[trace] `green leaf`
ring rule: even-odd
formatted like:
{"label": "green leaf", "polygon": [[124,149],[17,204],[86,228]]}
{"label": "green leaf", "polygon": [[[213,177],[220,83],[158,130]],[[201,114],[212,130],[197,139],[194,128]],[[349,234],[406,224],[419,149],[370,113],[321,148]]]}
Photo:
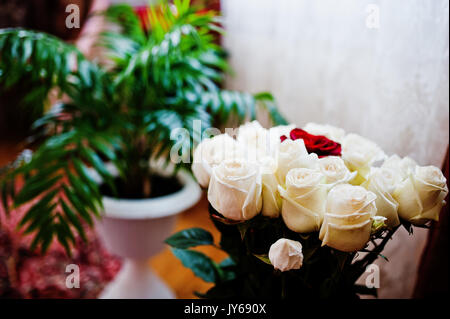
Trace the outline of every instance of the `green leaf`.
{"label": "green leaf", "polygon": [[3,206],[3,208],[7,216],[9,215],[10,207],[9,199],[14,198],[15,192],[15,179],[13,175],[2,176],[0,175],[3,179],[0,183],[1,195],[1,202]]}
{"label": "green leaf", "polygon": [[78,198],[72,189],[71,189],[65,185],[63,185],[63,188],[66,195],[70,202],[77,211],[86,222],[91,226],[93,226],[93,221],[89,213],[86,209],[84,205],[80,202]]}
{"label": "green leaf", "polygon": [[68,256],[71,257],[72,253],[71,252],[70,246],[67,239],[68,238],[64,231],[62,226],[60,225],[62,224],[57,224],[55,229],[56,231],[56,235],[59,242],[61,243],[65,250]]}
{"label": "green leaf", "polygon": [[72,188],[72,189],[77,196],[80,201],[82,205],[88,208],[98,216],[98,212],[97,207],[95,204],[95,198],[91,196],[89,189],[85,184],[81,182],[79,178],[74,175],[68,170],[67,169],[66,173],[71,184]]}
{"label": "green leaf", "polygon": [[222,282],[234,280],[237,276],[236,271],[236,264],[230,257],[226,257],[219,265],[220,269],[221,269],[220,276],[220,281]]}
{"label": "green leaf", "polygon": [[82,147],[81,152],[84,158],[91,164],[92,164],[95,169],[103,179],[104,182],[107,183],[114,193],[118,193],[115,185],[112,180],[113,180],[113,177],[107,169],[104,162],[101,159],[95,152],[88,148]]}
{"label": "green leaf", "polygon": [[97,138],[93,138],[95,139],[91,139],[90,142],[93,147],[98,150],[108,158],[108,159],[113,161],[116,160],[116,156],[113,150],[104,142]]}
{"label": "green leaf", "polygon": [[51,224],[52,220],[52,211],[56,208],[57,204],[52,204],[41,209],[38,214],[27,227],[24,231],[24,234],[29,234],[38,229],[39,229],[39,232],[48,225]]}
{"label": "green leaf", "polygon": [[16,197],[14,203],[15,206],[17,207],[29,201],[37,196],[43,192],[49,189],[56,184],[56,182],[60,180],[62,176],[58,175],[49,179],[45,179],[31,183],[26,183],[25,185]]}
{"label": "green leaf", "polygon": [[59,213],[57,215],[59,223],[57,224],[58,226],[58,232],[62,233],[61,234],[61,236],[63,236],[68,239],[73,243],[71,244],[75,244],[76,241],[74,236],[72,232],[66,219]]}
{"label": "green leaf", "polygon": [[265,263],[269,265],[272,265],[269,258],[268,259],[268,255],[265,255],[253,254],[254,256]]}
{"label": "green leaf", "polygon": [[30,250],[35,250],[40,243],[41,247],[41,253],[45,253],[50,245],[52,241],[54,233],[54,229],[51,218],[49,218],[42,225],[41,224],[38,232],[35,236],[30,246]]}
{"label": "green leaf", "polygon": [[168,244],[173,247],[183,249],[203,245],[213,245],[213,238],[211,234],[207,231],[200,228],[189,228],[191,229],[186,229],[179,232],[171,236],[164,241]]}
{"label": "green leaf", "polygon": [[49,163],[50,164],[47,168],[43,165],[49,164],[47,163],[42,163],[39,158],[36,162],[31,164],[36,164],[38,171],[36,174],[31,177],[26,179],[25,183],[29,185],[31,185],[38,182],[42,182],[44,180],[49,178],[50,177],[61,168],[65,166],[65,163]]}
{"label": "green leaf", "polygon": [[60,200],[60,203],[63,209],[63,211],[66,217],[71,223],[75,228],[84,242],[87,242],[87,239],[83,226],[80,221],[76,215],[68,205],[62,200]]}
{"label": "green leaf", "polygon": [[79,61],[78,67],[79,69],[78,71],[81,79],[84,83],[86,86],[91,87],[92,83],[92,81],[90,71],[90,66],[88,62],[84,60],[80,61]]}
{"label": "green leaf", "polygon": [[275,125],[287,125],[288,123],[286,120],[280,113],[276,107],[274,98],[270,93],[266,92],[262,92],[254,95],[254,99],[261,104],[263,108],[265,108],[268,112],[270,117]]}
{"label": "green leaf", "polygon": [[202,253],[196,251],[180,249],[176,248],[171,248],[173,253],[182,263],[186,267],[192,270],[194,274],[202,279],[206,282],[216,282],[218,278],[217,271],[217,265],[208,257]]}
{"label": "green leaf", "polygon": [[32,53],[33,47],[33,42],[30,40],[32,39],[25,39],[23,43],[23,48],[22,63],[28,62],[27,61],[30,57]]}
{"label": "green leaf", "polygon": [[102,197],[99,191],[98,184],[94,181],[87,168],[83,163],[83,162],[76,158],[73,158],[72,161],[74,165],[76,171],[83,182],[87,185],[93,196],[96,200],[98,205],[102,208],[103,206],[102,201]]}
{"label": "green leaf", "polygon": [[28,221],[36,219],[39,214],[47,207],[54,198],[58,191],[59,190],[53,190],[47,194],[34,205],[30,208],[20,222],[19,221],[18,227],[25,225]]}
{"label": "green leaf", "polygon": [[227,267],[236,266],[236,264],[234,260],[230,257],[228,257],[221,261],[219,265],[219,266],[223,268]]}
{"label": "green leaf", "polygon": [[89,64],[87,67],[92,70],[93,64],[85,59],[75,46],[68,44],[54,36],[41,32],[26,30],[19,28],[0,29],[0,41],[2,48],[0,51],[0,80],[2,88],[14,87],[35,88],[26,90],[29,91],[21,97],[18,106],[25,107],[32,113],[41,115],[43,110],[43,104],[47,101],[48,93],[56,84],[60,90],[64,91],[71,86],[71,79],[73,79],[72,68],[68,65],[73,55],[78,56],[80,60],[84,61]]}

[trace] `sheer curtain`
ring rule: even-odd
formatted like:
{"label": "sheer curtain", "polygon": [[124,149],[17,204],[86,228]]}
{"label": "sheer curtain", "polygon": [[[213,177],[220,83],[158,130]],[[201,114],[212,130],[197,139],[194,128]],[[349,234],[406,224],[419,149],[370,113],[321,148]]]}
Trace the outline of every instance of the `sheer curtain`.
{"label": "sheer curtain", "polygon": [[[230,53],[230,62],[237,74],[226,81],[229,88],[253,91],[269,90],[274,94],[282,111],[290,121],[300,126],[310,121],[328,123],[343,127],[349,132],[355,132],[374,140],[389,154],[395,153],[412,156],[421,164],[433,164],[440,167],[449,142],[449,1],[401,0],[394,1],[334,0],[222,0],[222,7],[227,33],[222,42]],[[414,286],[418,264],[426,239],[426,231],[417,230],[411,239],[403,230],[398,232],[385,250],[390,262],[379,261],[381,268],[380,297],[410,297]]]}

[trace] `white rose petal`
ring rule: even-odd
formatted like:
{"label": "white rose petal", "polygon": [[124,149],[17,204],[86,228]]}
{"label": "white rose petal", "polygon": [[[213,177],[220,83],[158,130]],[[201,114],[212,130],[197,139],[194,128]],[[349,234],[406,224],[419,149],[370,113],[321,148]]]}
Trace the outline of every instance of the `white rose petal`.
{"label": "white rose petal", "polygon": [[197,147],[194,152],[193,158],[192,171],[198,182],[201,186],[206,188],[209,184],[213,167],[219,164],[226,159],[242,157],[242,151],[237,143],[233,138],[226,134],[221,134],[209,139],[204,139]]}
{"label": "white rose petal", "polygon": [[442,173],[440,169],[434,166],[417,166],[415,170],[416,175],[418,179],[422,180],[425,183],[433,185],[442,188],[444,188],[446,184],[446,179]]}
{"label": "white rose petal", "polygon": [[281,199],[279,195],[278,188],[278,182],[275,174],[277,166],[275,160],[271,157],[266,157],[260,160],[260,165],[262,177],[262,196],[263,200],[262,207],[262,215],[274,218],[278,217],[280,213],[281,209]]}
{"label": "white rose petal", "polygon": [[399,204],[398,213],[400,217],[416,225],[422,225],[431,220],[438,221],[441,209],[445,203],[444,200],[448,193],[448,188],[446,184],[446,180],[440,169],[434,166],[416,166],[415,171],[409,173],[408,177],[398,185],[393,194],[393,196]]}
{"label": "white rose petal", "polygon": [[272,157],[276,157],[276,153],[278,150],[279,146],[281,142],[281,138],[280,137],[284,135],[284,136],[288,137],[290,136],[290,132],[296,127],[294,123],[290,125],[286,125],[276,126],[269,129],[270,151]]}
{"label": "white rose petal", "polygon": [[320,124],[309,122],[311,123],[307,123],[303,129],[309,133],[313,135],[321,135],[326,137],[336,142],[341,143],[343,140],[345,135],[345,131],[341,128],[325,124]]}
{"label": "white rose petal", "polygon": [[379,168],[372,168],[371,172],[366,182],[362,185],[368,190],[373,192],[377,197],[375,201],[377,209],[377,216],[382,216],[386,218],[386,225],[391,228],[398,226],[400,222],[398,214],[398,203],[392,196],[398,182],[398,174],[395,170],[385,167]]}
{"label": "white rose petal", "polygon": [[318,160],[319,168],[322,173],[326,178],[325,183],[330,184],[330,188],[331,187],[339,183],[347,183],[355,177],[357,173],[355,172],[350,172],[341,157],[335,156],[328,156],[322,158]]}
{"label": "white rose petal", "polygon": [[296,140],[286,140],[279,144],[279,148],[277,154],[277,163],[278,165],[276,174],[279,182],[281,185],[285,185],[286,176],[289,171],[294,168],[310,168],[312,169],[317,167],[317,163],[318,157],[315,153],[308,154],[303,139],[298,139]]}
{"label": "white rose petal", "polygon": [[283,272],[294,269],[299,269],[302,267],[303,261],[302,246],[300,242],[283,238],[281,238],[271,245],[269,252],[269,259],[275,269],[277,269]]}
{"label": "white rose petal", "polygon": [[342,157],[348,167],[353,171],[358,171],[358,175],[364,180],[370,172],[370,168],[372,164],[378,161],[383,160],[386,156],[384,152],[373,142],[356,134],[349,134],[344,137],[342,144]]}
{"label": "white rose petal", "polygon": [[355,186],[348,184],[339,184],[330,191],[327,198],[326,207],[326,211],[318,239],[322,240],[322,246],[326,245],[341,251],[349,252],[361,249],[365,246],[370,237],[372,222],[372,218],[376,213],[376,208],[375,203],[376,195],[360,186]]}
{"label": "white rose petal", "polygon": [[414,160],[408,157],[401,158],[397,155],[392,155],[383,162],[382,168],[387,168],[393,170],[395,173],[396,183],[404,180],[408,177],[410,173],[414,173],[416,168],[417,164]]}
{"label": "white rose petal", "polygon": [[253,121],[247,123],[240,126],[238,132],[237,141],[245,152],[247,160],[253,162],[257,162],[259,158],[271,155],[270,154],[270,146],[269,131],[261,126],[258,121]]}
{"label": "white rose petal", "polygon": [[208,190],[208,200],[215,209],[226,218],[239,221],[251,219],[261,211],[262,204],[261,191],[262,193],[261,178],[258,166],[242,160],[236,159],[224,161],[212,169],[212,175]]}
{"label": "white rose petal", "polygon": [[290,170],[286,177],[286,189],[280,186],[278,187],[280,195],[282,199],[282,217],[287,227],[293,231],[300,233],[307,233],[319,230],[322,222],[325,209],[325,202],[327,194],[326,186],[323,184],[324,178],[323,174],[319,171],[305,168],[296,168]]}

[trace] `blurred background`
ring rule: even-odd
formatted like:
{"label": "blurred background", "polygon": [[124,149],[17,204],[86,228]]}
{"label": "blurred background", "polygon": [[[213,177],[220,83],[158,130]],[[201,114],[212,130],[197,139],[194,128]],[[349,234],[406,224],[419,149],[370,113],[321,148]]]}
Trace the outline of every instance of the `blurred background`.
{"label": "blurred background", "polygon": [[[209,9],[221,11],[226,34],[221,37],[221,43],[227,51],[234,74],[226,79],[226,88],[253,92],[268,91],[273,93],[281,111],[289,121],[300,127],[308,122],[328,123],[362,135],[377,142],[387,153],[413,157],[420,165],[431,164],[442,168],[448,180],[449,108],[449,3],[445,0],[426,1],[418,0],[341,0],[339,4],[331,0],[202,0],[197,2]],[[55,248],[43,256],[28,250],[26,241],[14,234],[14,227],[4,226],[0,231],[0,297],[58,297],[95,298],[107,283],[112,280],[121,267],[121,259],[107,252],[93,230],[88,244],[80,243],[73,258],[84,267],[81,289],[68,291],[64,286],[64,268],[68,261],[62,250]],[[412,238],[402,228],[384,250],[390,261],[378,260],[382,271],[379,297],[392,298],[424,297],[448,291],[448,205],[438,225],[433,225],[432,230],[416,229]],[[15,0],[0,0],[0,28],[17,27],[45,31],[74,44],[90,59],[101,59],[100,53],[93,44],[104,21],[98,16],[89,18],[93,12],[107,8],[111,3],[126,2],[139,9],[147,5],[149,1],[67,0],[31,0],[26,2]],[[18,100],[30,88],[24,83],[0,95],[0,166],[14,159],[22,147],[20,141],[27,135],[30,125],[39,114],[25,112],[17,106]],[[151,260],[149,265],[175,292],[178,298],[192,298],[194,291],[203,291],[211,286],[197,278],[166,249]],[[176,230],[196,226],[210,230],[218,241],[218,234],[207,216],[207,200],[203,197],[198,204],[177,217]],[[80,7],[81,29],[69,29],[65,27],[66,7],[70,3]],[[219,262],[225,256],[215,250],[200,248]]]}

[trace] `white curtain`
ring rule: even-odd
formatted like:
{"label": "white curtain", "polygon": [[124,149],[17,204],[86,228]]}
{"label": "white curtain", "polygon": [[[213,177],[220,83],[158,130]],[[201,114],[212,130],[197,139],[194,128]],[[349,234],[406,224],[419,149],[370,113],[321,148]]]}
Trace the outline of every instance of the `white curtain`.
{"label": "white curtain", "polygon": [[[409,155],[423,165],[432,164],[440,167],[448,146],[449,134],[449,0],[370,0],[222,0],[222,7],[227,33],[222,42],[230,53],[230,62],[237,74],[226,81],[229,88],[255,92],[266,90],[274,94],[281,110],[291,122],[301,126],[310,121],[333,124],[375,140],[388,154],[397,153],[402,156]],[[386,249],[390,262],[378,262],[382,267],[380,297],[410,297],[414,287],[418,263],[426,240],[426,231],[416,230],[412,238],[404,231],[399,231]]]}

